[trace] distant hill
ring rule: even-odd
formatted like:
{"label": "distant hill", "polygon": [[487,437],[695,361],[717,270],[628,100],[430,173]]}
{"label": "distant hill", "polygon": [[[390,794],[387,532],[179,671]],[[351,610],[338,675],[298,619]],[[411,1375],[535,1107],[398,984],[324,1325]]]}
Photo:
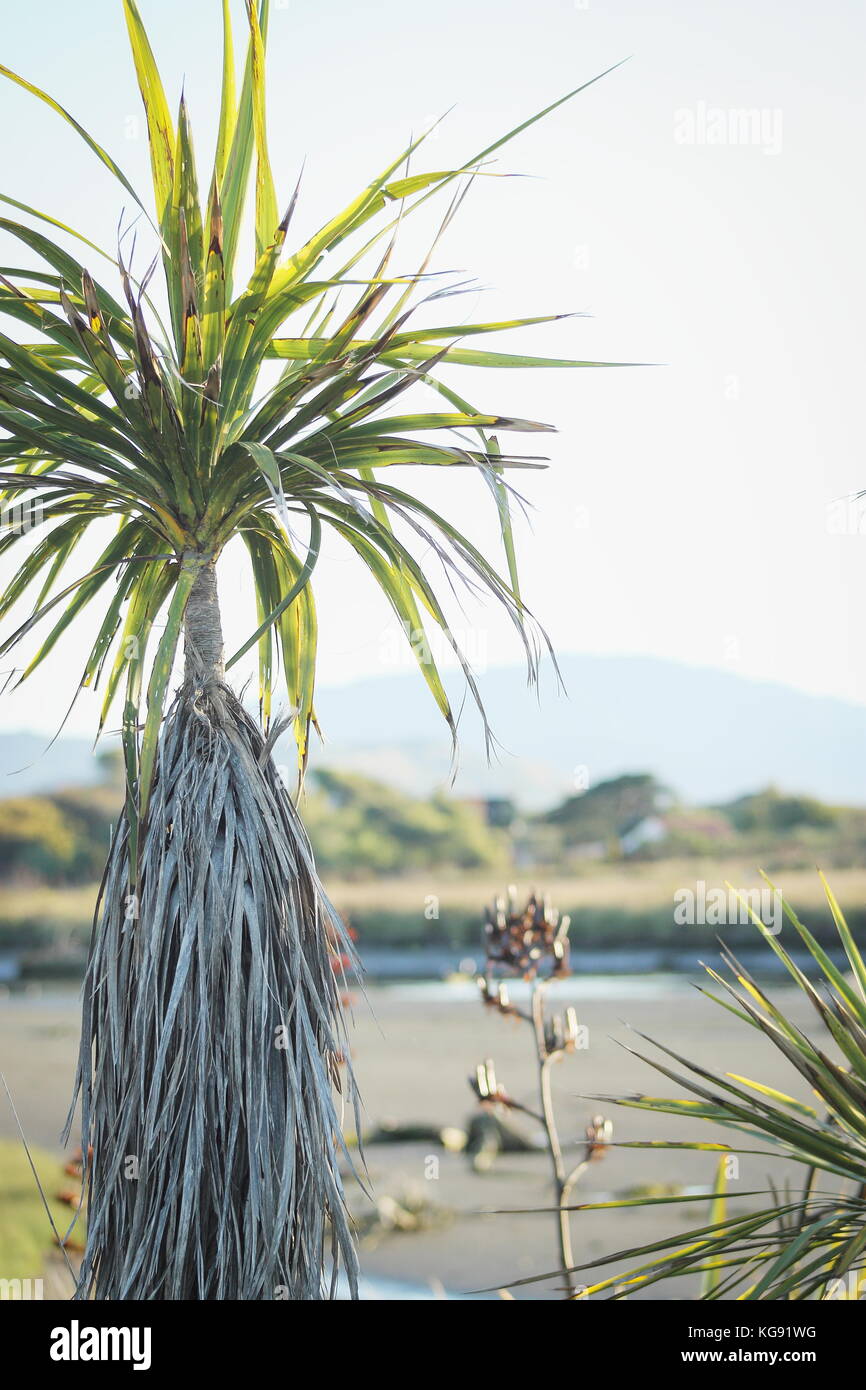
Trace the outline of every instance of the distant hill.
{"label": "distant hill", "polygon": [[[742,792],[770,784],[843,804],[866,804],[866,706],[804,693],[779,684],[757,682],[723,670],[693,667],[641,656],[572,656],[559,660],[567,694],[558,694],[552,672],[545,670],[540,700],[529,690],[519,668],[491,669],[480,682],[488,715],[502,747],[498,761],[486,766],[479,722],[467,703],[461,728],[459,795],[511,795],[530,809],[546,807],[572,793],[587,776],[590,784],[621,773],[647,769],[688,801],[700,804],[727,801]],[[438,727],[428,691],[411,675],[368,679],[347,687],[322,690],[317,705],[327,745],[314,756],[329,764],[361,771],[416,791],[427,790],[449,776],[448,730]],[[451,683],[451,696],[460,699],[459,682]]]}
{"label": "distant hill", "polygon": [[[564,656],[560,662],[567,694],[558,694],[552,671],[545,670],[540,700],[527,687],[520,668],[491,669],[480,681],[489,716],[500,745],[498,760],[486,765],[479,721],[467,703],[461,725],[460,769],[454,791],[461,796],[511,796],[530,810],[548,807],[585,785],[626,772],[648,770],[691,803],[717,803],[769,784],[841,804],[866,804],[866,707],[827,697],[812,696],[778,684],[755,682],[728,671],[691,667],[643,656]],[[449,736],[424,685],[413,672],[362,680],[350,686],[322,688],[316,705],[327,743],[313,751],[313,764],[360,772],[421,795],[449,779]],[[98,780],[88,740],[63,737],[46,752],[47,736],[4,734],[0,736],[0,794],[9,795]],[[456,705],[463,699],[459,679],[448,682]],[[282,756],[291,763],[292,752],[286,743]]]}
{"label": "distant hill", "polygon": [[63,786],[90,786],[102,781],[102,777],[90,738],[61,737],[49,747],[50,735],[26,732],[0,733],[0,796],[16,796],[38,792],[49,792]]}

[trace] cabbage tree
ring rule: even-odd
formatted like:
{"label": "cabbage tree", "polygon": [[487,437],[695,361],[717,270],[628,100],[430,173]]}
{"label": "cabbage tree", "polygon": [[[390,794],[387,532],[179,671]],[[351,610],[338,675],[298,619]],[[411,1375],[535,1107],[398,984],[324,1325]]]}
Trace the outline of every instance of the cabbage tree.
{"label": "cabbage tree", "polygon": [[[127,788],[99,894],[84,992],[82,1038],[73,1110],[80,1103],[90,1221],[77,1296],[117,1299],[262,1299],[330,1296],[341,1265],[355,1290],[357,1265],[341,1184],[343,1102],[355,1099],[332,959],[351,950],[319,880],[295,803],[271,757],[286,720],[276,715],[276,693],[285,700],[302,775],[315,727],[316,617],[312,583],[328,529],[372,574],[416,653],[422,677],[454,735],[455,715],[424,633],[433,624],[454,645],[441,596],[418,552],[435,555],[447,580],[493,596],[516,626],[533,676],[542,643],[520,594],[510,519],[513,471],[538,466],[536,454],[503,442],[546,427],[475,407],[443,378],[444,368],[593,366],[484,351],[475,338],[545,319],[467,324],[444,307],[464,286],[395,260],[400,225],[442,193],[432,247],[497,149],[544,111],[455,168],[415,171],[418,136],[303,245],[290,243],[298,186],[280,204],[268,152],[265,83],[268,0],[246,4],[243,69],[236,71],[229,0],[224,0],[221,101],[213,167],[200,182],[186,102],[173,114],[135,0],[122,3],[147,123],[153,197],[137,189],[103,146],[52,96],[5,67],[0,72],[69,123],[118,184],[119,245],[105,250],[55,216],[2,193],[5,262],[0,271],[0,477],[4,505],[31,522],[3,533],[0,549],[21,558],[0,600],[2,617],[28,603],[0,647],[5,655],[28,643],[18,680],[37,670],[87,609],[99,614],[95,640],[82,659],[77,686],[101,691],[100,734],[121,723]],[[485,480],[501,529],[501,566],[405,482],[408,468],[474,470]],[[257,621],[237,651],[224,648],[217,583],[220,555],[236,537],[245,545]],[[257,652],[259,710],[251,712],[231,683],[241,659]],[[470,669],[458,652],[473,698],[479,695]]]}

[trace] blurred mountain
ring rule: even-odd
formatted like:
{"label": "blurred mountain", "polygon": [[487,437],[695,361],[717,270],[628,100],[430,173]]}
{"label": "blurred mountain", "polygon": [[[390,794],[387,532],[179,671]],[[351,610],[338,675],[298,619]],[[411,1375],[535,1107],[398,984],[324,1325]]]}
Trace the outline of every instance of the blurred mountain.
{"label": "blurred mountain", "polygon": [[[779,684],[754,681],[725,670],[694,667],[642,656],[568,655],[559,660],[566,692],[559,692],[551,669],[545,668],[540,695],[529,690],[519,668],[490,669],[480,681],[488,717],[500,746],[490,766],[486,762],[480,722],[468,703],[464,704],[456,792],[465,796],[511,796],[527,808],[538,809],[605,779],[627,772],[648,770],[690,803],[716,803],[769,784],[845,804],[866,803],[866,706],[801,692]],[[413,674],[368,679],[346,687],[323,689],[316,704],[326,743],[312,755],[317,762],[366,773],[418,794],[449,779],[449,736],[424,685]],[[449,693],[458,707],[463,697],[458,680],[449,682]]]}
{"label": "blurred mountain", "polygon": [[[463,705],[456,795],[468,797],[509,796],[528,809],[542,809],[577,791],[624,772],[649,771],[690,803],[716,803],[769,784],[841,804],[866,804],[866,707],[742,677],[731,671],[693,667],[642,656],[573,655],[560,659],[566,693],[559,692],[551,668],[545,668],[540,696],[527,689],[524,673],[518,667],[491,669],[479,679],[482,693],[499,748],[488,766],[480,722],[455,677],[447,683],[456,709]],[[312,765],[359,772],[420,796],[449,782],[451,741],[429,693],[415,671],[366,679],[348,686],[321,688],[316,704],[326,743],[313,746]],[[47,735],[0,734],[0,796],[95,783],[100,776],[88,739],[62,737],[49,749]],[[277,756],[290,765],[293,757],[290,740],[284,740]]]}
{"label": "blurred mountain", "polygon": [[53,791],[59,787],[94,785],[104,780],[104,770],[100,767],[98,757],[94,755],[92,739],[62,736],[51,745],[51,735],[26,732],[0,733],[0,796],[6,797]]}

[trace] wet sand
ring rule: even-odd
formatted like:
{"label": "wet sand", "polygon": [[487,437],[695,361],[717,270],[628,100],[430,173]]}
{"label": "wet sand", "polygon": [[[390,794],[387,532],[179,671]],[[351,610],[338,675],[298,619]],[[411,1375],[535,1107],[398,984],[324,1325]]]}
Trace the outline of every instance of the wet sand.
{"label": "wet sand", "polygon": [[[475,1172],[466,1157],[425,1140],[367,1146],[369,1182],[385,1219],[362,1241],[362,1266],[369,1275],[459,1295],[543,1273],[555,1264],[554,1215],[540,1211],[529,1215],[484,1214],[494,1209],[537,1208],[550,1201],[549,1161],[545,1153],[505,1153],[483,1175]],[[597,1093],[678,1095],[676,1087],[626,1051],[622,1043],[645,1052],[651,1049],[627,1027],[645,1032],[712,1069],[742,1074],[806,1099],[806,1091],[765,1039],[695,991],[684,977],[657,981],[633,977],[571,981],[557,987],[588,1030],[588,1046],[553,1068],[553,1084],[565,1156],[576,1161],[586,1121],[599,1111],[613,1118],[616,1140],[725,1138],[706,1123],[649,1114],[586,1098]],[[470,987],[405,985],[369,987],[366,998],[354,992],[353,1061],[364,1099],[364,1127],[369,1131],[384,1123],[464,1128],[477,1107],[466,1079],[482,1059],[494,1058],[498,1078],[512,1095],[535,1106],[535,1067],[528,1027],[483,1008]],[[76,992],[47,987],[0,998],[0,1059],[28,1140],[56,1152],[71,1088],[77,1042]],[[599,1201],[646,1184],[709,1185],[716,1163],[713,1155],[611,1148],[602,1162],[592,1163],[576,1191],[575,1201]],[[575,1213],[571,1221],[575,1256],[581,1262],[703,1223],[707,1205],[699,1202],[644,1210]],[[783,1182],[790,1167],[778,1159],[744,1156],[730,1195]],[[776,985],[772,995],[796,1020],[812,1026],[809,1008],[798,992]],[[386,1229],[402,1209],[419,1208],[424,1230]],[[557,1280],[515,1288],[515,1297],[556,1297]],[[691,1297],[695,1289],[682,1280],[647,1291],[654,1297]],[[15,1138],[17,1131],[4,1094],[0,1099],[0,1138]],[[372,1221],[370,1202],[355,1188],[351,1204],[365,1224]]]}

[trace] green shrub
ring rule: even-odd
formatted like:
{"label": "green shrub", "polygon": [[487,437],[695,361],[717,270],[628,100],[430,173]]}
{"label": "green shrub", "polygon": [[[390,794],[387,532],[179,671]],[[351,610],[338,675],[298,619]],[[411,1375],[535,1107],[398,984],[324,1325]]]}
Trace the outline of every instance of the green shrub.
{"label": "green shrub", "polygon": [[44,877],[65,875],[74,859],[76,847],[75,833],[63,811],[49,799],[37,797],[20,797],[0,800],[0,875],[7,877],[21,873]]}

